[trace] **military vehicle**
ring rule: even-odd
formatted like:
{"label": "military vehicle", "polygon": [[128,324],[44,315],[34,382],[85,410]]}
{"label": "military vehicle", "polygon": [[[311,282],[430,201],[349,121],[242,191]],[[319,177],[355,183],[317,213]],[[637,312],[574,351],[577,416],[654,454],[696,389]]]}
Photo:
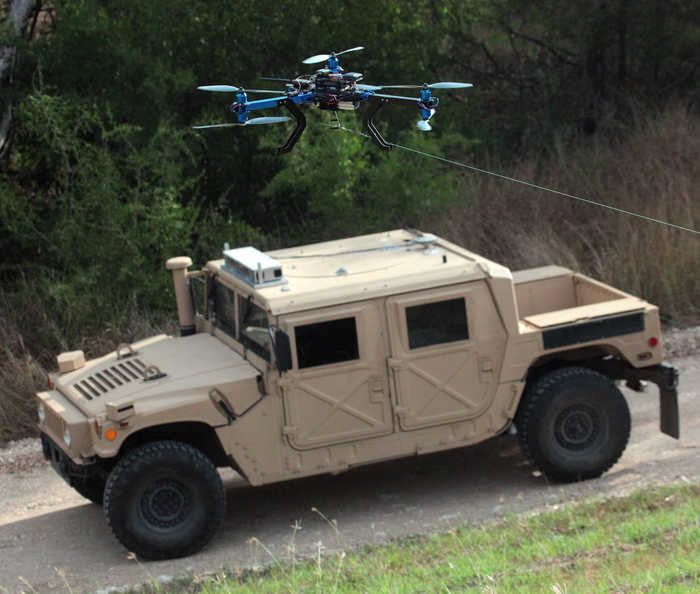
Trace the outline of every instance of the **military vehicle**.
{"label": "military vehicle", "polygon": [[227,499],[217,467],[230,466],[254,486],[323,473],[337,473],[359,465],[471,445],[515,428],[525,455],[549,480],[574,481],[600,476],[618,460],[627,444],[631,422],[627,404],[615,380],[639,392],[649,380],[659,386],[661,431],[678,438],[677,370],[663,363],[658,307],[564,267],[548,266],[515,272],[437,237],[412,230],[395,231],[263,253],[251,247],[224,250],[222,257],[193,272],[189,257],[171,258],[181,331],[179,338],[161,335],[118,348],[109,355],[87,362],[81,350],[60,354],[50,390],[37,395],[44,453],[58,473],[81,494],[102,506],[113,533],[127,549],[144,558],[161,559],[190,555],[209,543],[223,520]]}

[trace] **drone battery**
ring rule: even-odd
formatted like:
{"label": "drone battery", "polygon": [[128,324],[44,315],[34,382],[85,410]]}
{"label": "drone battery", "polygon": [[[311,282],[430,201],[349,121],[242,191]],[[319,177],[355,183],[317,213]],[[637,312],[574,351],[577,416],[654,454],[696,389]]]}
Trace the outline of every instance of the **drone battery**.
{"label": "drone battery", "polygon": [[344,81],[348,83],[354,82],[355,83],[359,82],[363,79],[363,75],[361,73],[353,72],[347,72],[349,73],[345,73],[342,75],[343,81]]}

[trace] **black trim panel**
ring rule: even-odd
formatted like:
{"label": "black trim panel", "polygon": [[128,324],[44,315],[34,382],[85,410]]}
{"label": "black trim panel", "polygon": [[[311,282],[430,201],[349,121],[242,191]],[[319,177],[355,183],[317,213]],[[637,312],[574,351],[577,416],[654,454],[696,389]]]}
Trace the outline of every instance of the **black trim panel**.
{"label": "black trim panel", "polygon": [[91,477],[99,476],[100,472],[99,466],[95,464],[77,465],[46,433],[41,432],[41,441],[44,458],[50,462],[52,467],[69,485],[73,486],[73,479],[89,480]]}
{"label": "black trim panel", "polygon": [[576,324],[567,325],[543,330],[544,347],[546,350],[583,343],[606,338],[641,332],[645,331],[645,323],[644,312],[637,312],[615,317],[609,317]]}

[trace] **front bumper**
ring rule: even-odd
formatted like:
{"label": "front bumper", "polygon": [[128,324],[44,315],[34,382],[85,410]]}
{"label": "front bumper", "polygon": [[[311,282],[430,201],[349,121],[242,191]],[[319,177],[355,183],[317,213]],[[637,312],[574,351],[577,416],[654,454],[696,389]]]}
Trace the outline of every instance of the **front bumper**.
{"label": "front bumper", "polygon": [[100,469],[98,465],[94,463],[82,465],[76,464],[47,434],[41,431],[41,441],[44,458],[48,460],[53,468],[69,485],[73,486],[75,479],[84,481],[100,475]]}

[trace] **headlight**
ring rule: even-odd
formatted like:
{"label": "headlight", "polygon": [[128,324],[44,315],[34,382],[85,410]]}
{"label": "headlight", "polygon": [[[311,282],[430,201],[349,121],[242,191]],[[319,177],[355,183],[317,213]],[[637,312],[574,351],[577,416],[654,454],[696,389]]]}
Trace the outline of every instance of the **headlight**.
{"label": "headlight", "polygon": [[71,441],[70,431],[68,425],[64,425],[63,435],[64,441],[67,447],[70,447]]}
{"label": "headlight", "polygon": [[39,403],[38,408],[38,414],[40,421],[41,425],[45,423],[45,410],[44,405],[43,403]]}

